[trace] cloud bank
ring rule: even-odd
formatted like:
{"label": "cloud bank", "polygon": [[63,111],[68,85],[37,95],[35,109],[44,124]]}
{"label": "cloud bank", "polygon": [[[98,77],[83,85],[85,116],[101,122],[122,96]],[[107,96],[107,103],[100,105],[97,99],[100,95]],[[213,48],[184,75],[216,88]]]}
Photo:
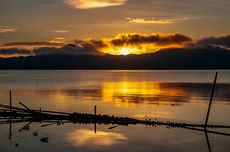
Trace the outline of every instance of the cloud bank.
{"label": "cloud bank", "polygon": [[[129,33],[127,34],[119,34],[112,38],[103,38],[98,40],[92,39],[83,40],[79,39],[74,40],[71,44],[50,42],[44,42],[46,41],[38,42],[20,42],[8,43],[0,45],[0,57],[26,56],[47,55],[102,55],[107,54],[118,55],[122,55],[122,51],[128,51],[128,54],[140,54],[153,53],[161,49],[182,48],[188,49],[192,48],[196,48],[200,49],[201,48],[205,49],[216,48],[216,47],[221,48],[228,50],[230,49],[230,35],[223,36],[217,37],[209,37],[194,41],[191,37],[180,34],[147,34]],[[25,45],[29,45],[33,49],[26,49],[21,47]]]}
{"label": "cloud bank", "polygon": [[174,47],[179,48],[183,47],[192,40],[190,37],[180,34],[144,34],[130,33],[128,34],[119,34],[113,38],[105,38],[99,41],[96,41],[92,40],[91,42],[92,44],[97,46],[101,52],[116,55],[120,55],[122,50],[127,49],[128,49],[130,55],[131,54],[135,54],[152,53],[164,48],[170,48]]}
{"label": "cloud bank", "polygon": [[65,40],[61,39],[57,39],[55,38],[54,40],[48,41],[40,41],[24,42],[15,42],[0,44],[0,50],[3,49],[9,49],[11,50],[12,48],[21,49],[32,50],[36,48],[49,47],[57,47],[55,48],[62,47],[64,44],[65,46]]}
{"label": "cloud bank", "polygon": [[230,33],[229,35],[217,37],[211,37],[205,38],[201,40],[200,40],[196,43],[193,45],[197,47],[208,46],[212,46],[219,47],[223,48],[230,49]]}

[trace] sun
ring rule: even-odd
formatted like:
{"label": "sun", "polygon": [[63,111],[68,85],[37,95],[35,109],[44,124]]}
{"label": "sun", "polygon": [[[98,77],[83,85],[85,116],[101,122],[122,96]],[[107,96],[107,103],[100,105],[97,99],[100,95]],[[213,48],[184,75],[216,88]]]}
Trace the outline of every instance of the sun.
{"label": "sun", "polygon": [[122,55],[129,55],[131,52],[129,49],[125,48],[122,49],[118,52]]}

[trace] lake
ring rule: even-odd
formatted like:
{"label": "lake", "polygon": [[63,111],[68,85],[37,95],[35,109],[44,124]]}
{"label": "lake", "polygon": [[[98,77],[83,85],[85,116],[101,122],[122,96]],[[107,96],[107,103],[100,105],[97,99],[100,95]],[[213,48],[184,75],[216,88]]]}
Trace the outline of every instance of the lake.
{"label": "lake", "polygon": [[[2,70],[0,73],[0,104],[9,104],[9,90],[12,90],[12,97],[13,105],[21,108],[20,102],[33,109],[39,109],[69,112],[94,113],[94,105],[97,105],[97,113],[141,119],[146,119],[192,123],[204,123],[207,111],[213,82],[216,71],[208,70],[201,71],[191,70],[183,70],[179,71],[169,70],[97,70],[23,70],[19,71],[15,70]],[[57,152],[92,151],[134,151],[181,152],[208,152],[212,151],[217,152],[222,152],[229,148],[230,137],[208,133],[208,135],[203,132],[192,130],[179,128],[155,127],[140,125],[119,126],[113,129],[109,129],[111,125],[97,125],[97,133],[95,134],[93,125],[75,124],[70,123],[47,125],[44,123],[32,123],[27,130],[20,130],[29,122],[12,124],[12,133],[11,140],[9,140],[9,123],[0,124],[0,151],[3,152],[13,151],[18,152],[48,152],[53,151]],[[230,71],[224,71],[218,70],[219,73],[209,120],[209,124],[230,125],[229,117],[230,113]],[[49,143],[44,143],[40,142],[40,137],[49,137]],[[222,131],[230,133],[230,130],[218,129],[214,131]],[[38,136],[33,136],[33,132],[38,132]]]}

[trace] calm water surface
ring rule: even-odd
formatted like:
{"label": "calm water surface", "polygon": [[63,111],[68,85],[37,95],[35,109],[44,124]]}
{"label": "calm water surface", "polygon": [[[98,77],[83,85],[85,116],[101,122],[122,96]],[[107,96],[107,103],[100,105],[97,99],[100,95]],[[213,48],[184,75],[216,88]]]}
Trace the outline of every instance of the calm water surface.
{"label": "calm water surface", "polygon": [[[13,105],[20,106],[17,102],[22,102],[29,107],[36,109],[43,108],[41,109],[74,112],[93,113],[93,106],[97,105],[98,109],[98,113],[121,116],[127,116],[140,119],[158,119],[158,120],[200,123],[204,122],[206,113],[215,71],[110,71],[11,71],[0,71],[0,104],[9,104],[8,94],[11,88],[13,96]],[[26,131],[18,131],[27,123],[21,123],[17,124],[13,124],[12,139],[8,140],[9,124],[0,124],[0,142],[1,152],[15,151],[18,152],[28,152],[32,151],[36,152],[63,151],[67,152],[80,151],[146,151],[169,152],[182,152],[187,151],[195,152],[199,151],[204,152],[209,152],[207,145],[208,140],[211,146],[211,150],[219,152],[225,151],[230,148],[230,137],[210,134],[206,137],[204,133],[195,131],[175,128],[169,129],[164,127],[130,126],[120,126],[111,130],[107,129],[112,126],[97,125],[97,134],[94,133],[94,126],[88,125],[73,124],[53,125],[45,127],[40,126],[45,124],[36,123],[30,124],[30,130]],[[210,123],[225,125],[230,125],[229,117],[230,113],[230,71],[220,71],[217,83],[216,92],[214,96],[214,103],[211,110],[210,119]],[[45,144],[40,142],[40,138],[44,136],[49,136],[49,143]],[[35,131],[39,132],[37,138],[31,134]],[[230,131],[224,129],[225,133]],[[18,143],[18,148],[14,145]]]}

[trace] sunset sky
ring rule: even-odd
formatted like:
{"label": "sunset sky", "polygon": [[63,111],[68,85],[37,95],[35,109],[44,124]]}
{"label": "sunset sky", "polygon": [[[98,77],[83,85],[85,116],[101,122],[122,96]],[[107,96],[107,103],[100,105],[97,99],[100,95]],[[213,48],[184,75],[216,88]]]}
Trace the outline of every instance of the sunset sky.
{"label": "sunset sky", "polygon": [[[36,47],[62,47],[66,44],[74,42],[77,44],[84,42],[89,42],[102,52],[114,54],[128,54],[133,52],[140,54],[146,51],[153,52],[162,48],[173,47],[183,47],[190,41],[194,41],[206,38],[214,37],[218,39],[219,37],[224,38],[229,35],[230,19],[230,0],[138,0],[0,0],[0,48],[9,48],[13,47],[30,49]],[[130,43],[129,39],[133,40],[132,35],[138,36],[138,42],[134,45]],[[118,39],[122,40],[122,44],[112,43]]]}

